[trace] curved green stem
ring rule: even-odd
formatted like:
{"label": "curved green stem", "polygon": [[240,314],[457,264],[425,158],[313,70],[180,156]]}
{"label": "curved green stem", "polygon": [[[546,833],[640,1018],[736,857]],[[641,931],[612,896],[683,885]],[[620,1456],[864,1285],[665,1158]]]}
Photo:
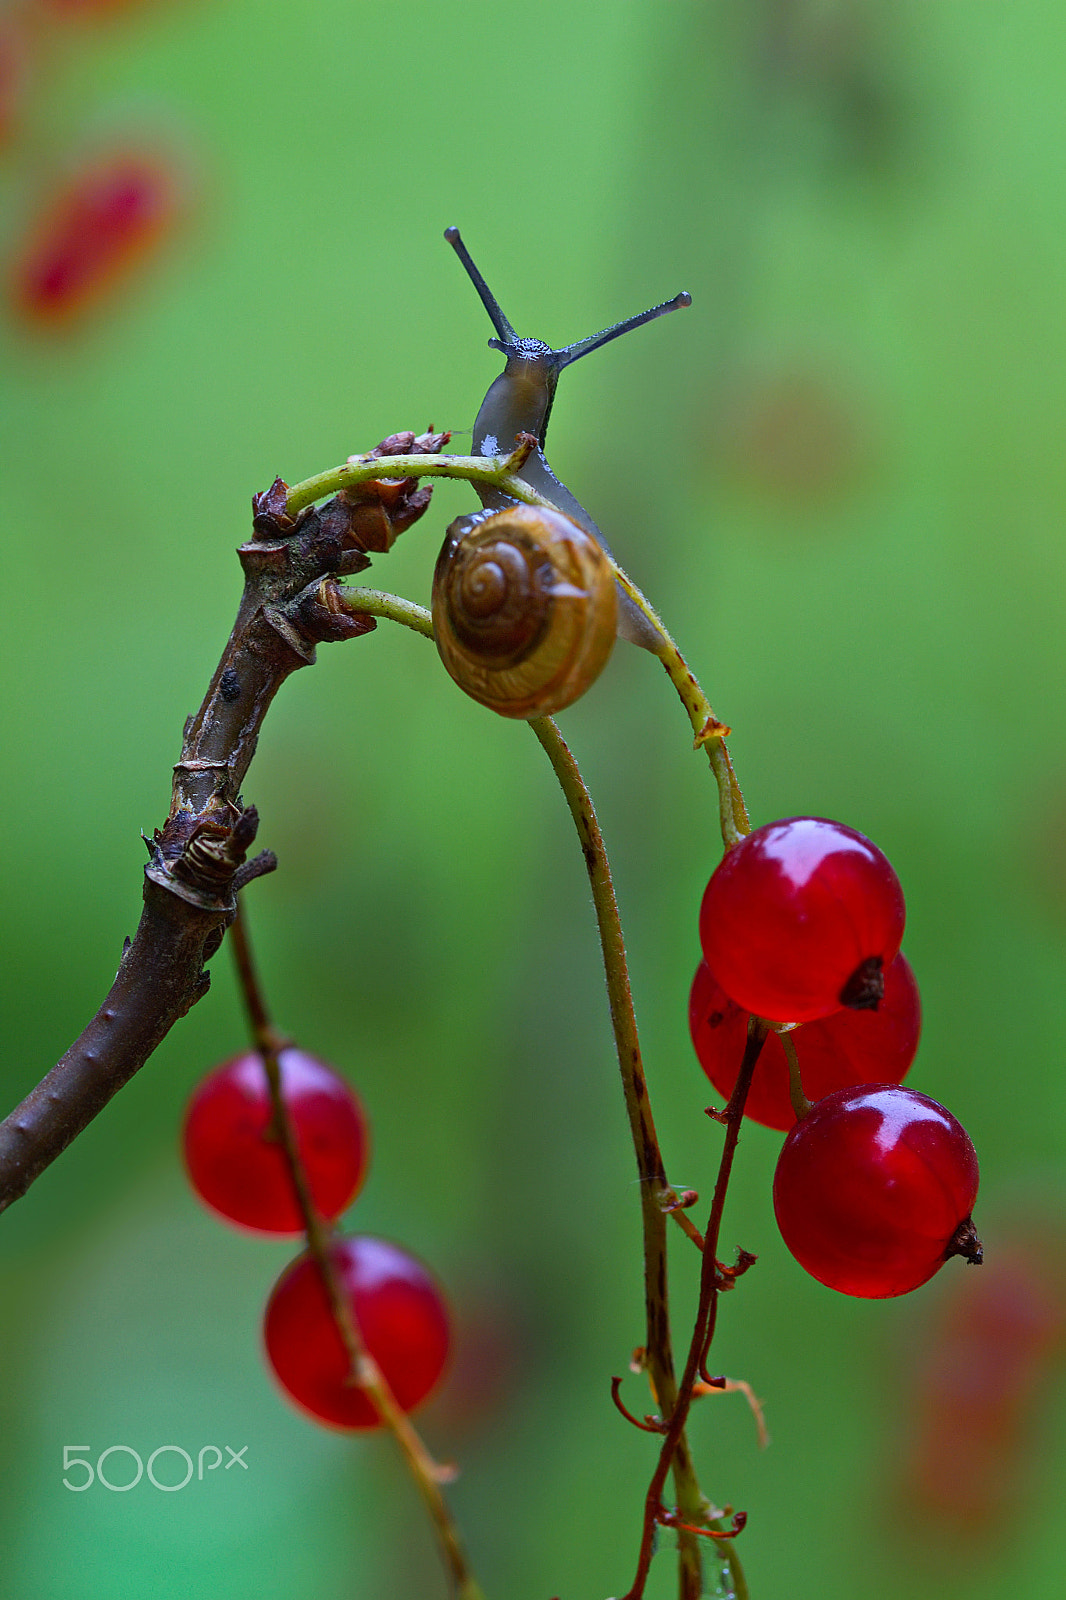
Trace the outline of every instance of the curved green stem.
{"label": "curved green stem", "polygon": [[401,624],[431,640],[434,636],[431,614],[427,609],[400,596],[367,588],[346,586],[337,590],[343,609],[357,613],[383,617]]}
{"label": "curved green stem", "polygon": [[641,611],[658,636],[661,644],[651,652],[660,659],[688,714],[694,733],[694,749],[705,748],[719,791],[720,826],[725,847],[729,849],[751,830],[751,824],[725,741],[730,729],[716,717],[702,688],[658,614],[641,590],[617,564],[613,563],[618,583]]}
{"label": "curved green stem", "polygon": [[550,503],[514,474],[531,452],[523,445],[506,457],[465,457],[448,454],[426,454],[406,456],[357,457],[290,487],[286,497],[286,512],[291,516],[318,500],[360,483],[377,479],[415,477],[446,477],[487,484],[524,503],[552,508]]}
{"label": "curved green stem", "polygon": [[[676,1413],[678,1394],[670,1337],[667,1278],[667,1214],[663,1207],[675,1198],[668,1185],[658,1142],[644,1074],[621,924],[607,853],[592,802],[574,758],[551,717],[531,718],[530,725],[549,758],[561,786],[576,827],[587,866],[603,956],[612,1026],[639,1176],[644,1247],[647,1371],[663,1418]],[[710,1509],[699,1487],[687,1440],[679,1429],[670,1462],[682,1521],[704,1523]],[[688,1528],[678,1527],[681,1600],[703,1594],[701,1557],[697,1536]]]}
{"label": "curved green stem", "polygon": [[[508,457],[462,457],[448,454],[378,457],[352,457],[348,461],[289,488],[285,506],[290,517],[320,498],[372,479],[431,476],[456,478],[491,485],[521,503],[553,509],[550,501],[530,488],[517,474],[535,442],[527,435]],[[705,747],[718,789],[720,828],[726,850],[751,830],[751,824],[725,741],[730,730],[715,715],[699,683],[655,609],[625,571],[610,557],[619,585],[643,614],[660,642],[650,650],[660,659],[688,714],[694,733],[694,748]]]}
{"label": "curved green stem", "polygon": [[[589,876],[604,964],[612,1025],[640,1184],[644,1249],[647,1370],[663,1419],[671,1419],[669,1447],[661,1456],[662,1473],[672,1472],[678,1507],[680,1600],[698,1600],[703,1593],[702,1559],[696,1526],[714,1531],[714,1513],[699,1486],[681,1418],[687,1413],[693,1377],[688,1375],[688,1396],[679,1395],[671,1345],[667,1283],[667,1215],[677,1206],[677,1195],[667,1182],[644,1075],[621,924],[607,853],[591,799],[573,756],[551,717],[540,717],[528,723],[547,754],[563,790],[577,830]],[[433,638],[430,612],[400,597],[374,590],[352,588],[341,591],[346,608],[388,618]],[[736,1551],[717,1545],[717,1558],[728,1563],[737,1600],[748,1594]],[[719,1220],[725,1182],[720,1175],[721,1198],[716,1195]]]}

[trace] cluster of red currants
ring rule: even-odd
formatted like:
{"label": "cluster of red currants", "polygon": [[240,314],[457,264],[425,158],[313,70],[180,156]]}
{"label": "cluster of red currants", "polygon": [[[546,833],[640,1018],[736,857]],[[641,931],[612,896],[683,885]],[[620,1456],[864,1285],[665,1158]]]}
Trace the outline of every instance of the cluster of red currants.
{"label": "cluster of red currants", "polygon": [[[188,1177],[200,1200],[227,1221],[265,1235],[298,1235],[304,1231],[303,1218],[274,1113],[265,1066],[258,1053],[246,1053],[219,1065],[193,1092],[183,1125],[183,1150]],[[442,1292],[425,1265],[389,1240],[369,1235],[332,1236],[330,1250],[337,1277],[366,1350],[376,1362],[402,1411],[410,1411],[434,1389],[447,1363],[450,1340],[449,1320]],[[317,1263],[309,1250],[288,1266],[272,1289],[263,1320],[267,1358],[284,1392],[316,1421],[345,1430],[379,1427],[380,1417],[369,1396],[350,1380],[350,1362]],[[324,1222],[333,1223],[361,1190],[366,1173],[369,1143],[365,1113],[349,1085],[331,1066],[293,1046],[278,1053],[281,1093],[313,1207]]]}
{"label": "cluster of red currants", "polygon": [[[825,1285],[854,1296],[885,1297],[906,1293],[927,1281],[952,1254],[980,1263],[982,1250],[970,1217],[978,1186],[978,1164],[971,1140],[951,1113],[924,1094],[900,1086],[918,1047],[921,1005],[913,972],[900,950],[906,915],[898,877],[882,852],[861,834],[837,822],[801,816],[761,826],[728,851],[707,885],[700,912],[701,961],[690,994],[690,1027],[697,1056],[714,1086],[728,1098],[736,1085],[752,1015],[774,1023],[755,1067],[745,1108],[748,1117],[787,1133],[774,1178],[774,1210],[785,1244],[803,1267]],[[802,1084],[792,1085],[782,1035],[793,1042]],[[793,1106],[813,1102],[801,1116]]]}

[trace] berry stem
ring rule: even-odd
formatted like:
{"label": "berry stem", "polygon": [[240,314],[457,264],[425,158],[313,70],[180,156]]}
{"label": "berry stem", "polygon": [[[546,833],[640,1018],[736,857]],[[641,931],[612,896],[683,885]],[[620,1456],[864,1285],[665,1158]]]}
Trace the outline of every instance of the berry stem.
{"label": "berry stem", "polygon": [[[603,956],[613,1031],[640,1182],[643,1227],[647,1337],[645,1359],[651,1385],[663,1417],[678,1415],[679,1406],[670,1335],[667,1281],[666,1221],[662,1197],[669,1191],[652,1115],[643,1068],[621,924],[607,854],[591,799],[573,756],[551,717],[532,719],[530,725],[545,750],[563,790],[579,836],[588,871]],[[700,1490],[682,1424],[673,1434],[673,1445],[666,1464],[672,1466],[678,1505],[687,1522],[703,1520],[708,1505]],[[687,1527],[678,1528],[680,1594],[683,1600],[697,1600],[703,1591],[699,1542]]]}
{"label": "berry stem", "polygon": [[[734,1090],[725,1112],[726,1132],[709,1219],[705,1234],[698,1309],[688,1355],[658,1463],[646,1495],[641,1541],[634,1584],[620,1600],[642,1600],[654,1549],[655,1531],[662,1518],[662,1494],[675,1451],[684,1437],[684,1429],[697,1380],[704,1366],[713,1334],[720,1280],[717,1251],[726,1194],[749,1086],[767,1031],[766,1024],[754,1017],[750,1021],[747,1045]],[[749,1600],[744,1574],[730,1547],[717,1546],[721,1559],[729,1565],[735,1600]]]}
{"label": "berry stem", "polygon": [[613,563],[618,582],[658,634],[660,642],[653,652],[660,659],[688,714],[695,735],[694,748],[705,748],[719,791],[720,825],[724,847],[728,850],[752,830],[746,807],[725,741],[730,729],[716,717],[704,692],[658,614],[643,593],[617,564]]}
{"label": "berry stem", "polygon": [[255,1048],[261,1057],[268,1080],[276,1126],[303,1221],[309,1252],[315,1260],[336,1324],[350,1362],[351,1380],[369,1396],[381,1419],[402,1452],[435,1527],[456,1600],[482,1600],[482,1592],[471,1575],[462,1542],[439,1485],[453,1477],[453,1469],[436,1463],[405,1413],[400,1408],[376,1360],[368,1353],[349,1301],[342,1288],[331,1251],[331,1230],[316,1211],[297,1145],[294,1129],[282,1094],[278,1054],[289,1042],[270,1021],[251,949],[245,914],[238,900],[238,909],[229,932],[238,976]]}
{"label": "berry stem", "polygon": [[788,1063],[789,1073],[789,1090],[792,1107],[797,1120],[802,1120],[811,1109],[811,1102],[806,1096],[804,1092],[796,1048],[790,1031],[783,1031],[778,1034]]}
{"label": "berry stem", "polygon": [[[389,477],[443,476],[487,484],[525,504],[553,509],[551,503],[515,475],[530,453],[531,437],[527,435],[507,458],[457,456],[446,454],[355,458],[288,488],[285,508],[290,517],[322,497],[383,476],[385,461]],[[661,661],[688,714],[695,735],[694,748],[705,747],[719,793],[719,815],[723,842],[727,850],[752,830],[747,810],[725,741],[730,730],[715,715],[706,696],[665,625],[645,595],[611,557],[618,584],[646,618],[659,641],[652,651]],[[365,607],[369,613],[404,620],[396,612]],[[392,596],[397,606],[408,604]]]}
{"label": "berry stem", "polygon": [[668,1205],[664,1204],[663,1208],[687,1236],[696,1246],[702,1252],[704,1241],[702,1235],[683,1210],[679,1209],[676,1205]]}
{"label": "berry stem", "polygon": [[[606,976],[611,1019],[640,1182],[644,1251],[646,1326],[645,1363],[655,1397],[663,1416],[678,1414],[678,1393],[671,1345],[667,1288],[666,1207],[677,1215],[677,1195],[667,1182],[644,1075],[621,924],[607,854],[591,798],[572,754],[551,717],[530,719],[529,725],[550,759],[575,823],[589,875]],[[710,1508],[699,1487],[683,1427],[677,1429],[665,1468],[672,1468],[679,1511],[689,1523],[704,1523]],[[349,589],[342,591],[344,606],[355,612],[361,609],[397,621],[432,639],[431,614],[407,601],[378,591]],[[679,1600],[699,1600],[704,1592],[699,1538],[683,1525],[679,1529]],[[737,1600],[746,1600],[747,1591],[735,1557],[728,1554]]]}
{"label": "berry stem", "polygon": [[243,901],[238,897],[237,910],[230,928],[230,944],[254,1046],[262,1059],[271,1090],[278,1122],[293,1180],[298,1189],[304,1175],[287,1109],[280,1097],[280,1075],[277,1056],[293,1042],[274,1027],[267,1011],[252,953]]}

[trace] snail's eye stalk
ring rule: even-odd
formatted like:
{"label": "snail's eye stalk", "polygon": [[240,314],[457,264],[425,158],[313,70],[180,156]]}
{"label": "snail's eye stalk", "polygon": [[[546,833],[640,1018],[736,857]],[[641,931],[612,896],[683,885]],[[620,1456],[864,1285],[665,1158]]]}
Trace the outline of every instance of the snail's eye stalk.
{"label": "snail's eye stalk", "polygon": [[[557,372],[581,357],[642,324],[673,311],[691,305],[691,295],[685,290],[671,299],[555,352],[538,341],[524,341],[531,346],[535,344],[550,356],[551,366]],[[452,245],[477,291],[490,317],[499,340],[489,340],[489,344],[509,355],[520,343],[513,327],[505,316],[467,250],[457,227],[452,226],[445,230],[445,238]]]}
{"label": "snail's eye stalk", "polygon": [[505,316],[467,250],[457,227],[451,226],[445,230],[444,236],[454,249],[476,289],[489,315],[495,330],[505,349],[514,345],[516,341],[515,330]]}
{"label": "snail's eye stalk", "polygon": [[639,326],[668,313],[691,305],[691,294],[682,290],[674,298],[633,316],[609,328],[575,343],[556,353],[558,365],[560,369],[605,344]]}

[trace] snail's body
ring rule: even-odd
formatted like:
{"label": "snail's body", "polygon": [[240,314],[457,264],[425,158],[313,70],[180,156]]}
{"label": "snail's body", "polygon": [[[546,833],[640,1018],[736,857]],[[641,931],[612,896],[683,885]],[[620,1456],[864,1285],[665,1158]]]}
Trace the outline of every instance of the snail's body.
{"label": "snail's body", "polygon": [[[525,339],[516,341],[513,348],[507,352],[507,363],[504,370],[492,383],[480,408],[473,429],[474,452],[496,455],[510,453],[515,435],[523,431],[536,436],[540,448],[530,459],[539,458],[544,467],[543,448],[558,375],[550,363],[551,349],[538,340]],[[524,469],[520,474],[532,483]]]}
{"label": "snail's body", "polygon": [[[506,355],[506,367],[489,388],[473,426],[473,453],[498,457],[511,453],[518,433],[532,434],[538,442],[517,475],[587,536],[610,563],[612,555],[594,520],[551,469],[543,450],[559,372],[574,360],[645,321],[690,303],[687,293],[557,352],[537,339],[519,339],[463,246],[457,229],[449,228],[445,235],[458,253],[488,312],[499,337],[488,342]],[[499,697],[491,698],[483,663],[470,656],[469,674],[464,678],[464,653],[440,647],[448,672],[473,696],[507,716],[533,717],[563,708],[579,696],[602,668],[609,652],[603,582],[584,601],[604,609],[595,626],[580,629],[568,624],[569,648],[575,650],[574,671],[542,670],[531,660],[547,636],[542,625],[524,632],[542,643],[530,646],[530,683],[544,682],[543,692],[523,686],[518,659]],[[445,619],[443,593],[448,565],[459,557],[465,535],[479,539],[479,561],[490,559],[484,529],[520,504],[498,489],[481,485],[476,488],[485,510],[451,524],[434,578],[434,617],[439,646],[445,628],[455,637],[473,636],[460,617],[454,626]],[[610,584],[610,631],[653,650],[659,637],[642,612],[612,577]],[[550,611],[552,594],[571,589],[573,578],[570,566],[555,586],[540,582],[530,589]],[[501,522],[505,552],[497,569],[501,576],[512,565],[513,545]],[[546,561],[562,548],[553,529],[545,541]],[[526,551],[532,523],[524,518],[519,542]],[[569,616],[570,602],[559,614]]]}

